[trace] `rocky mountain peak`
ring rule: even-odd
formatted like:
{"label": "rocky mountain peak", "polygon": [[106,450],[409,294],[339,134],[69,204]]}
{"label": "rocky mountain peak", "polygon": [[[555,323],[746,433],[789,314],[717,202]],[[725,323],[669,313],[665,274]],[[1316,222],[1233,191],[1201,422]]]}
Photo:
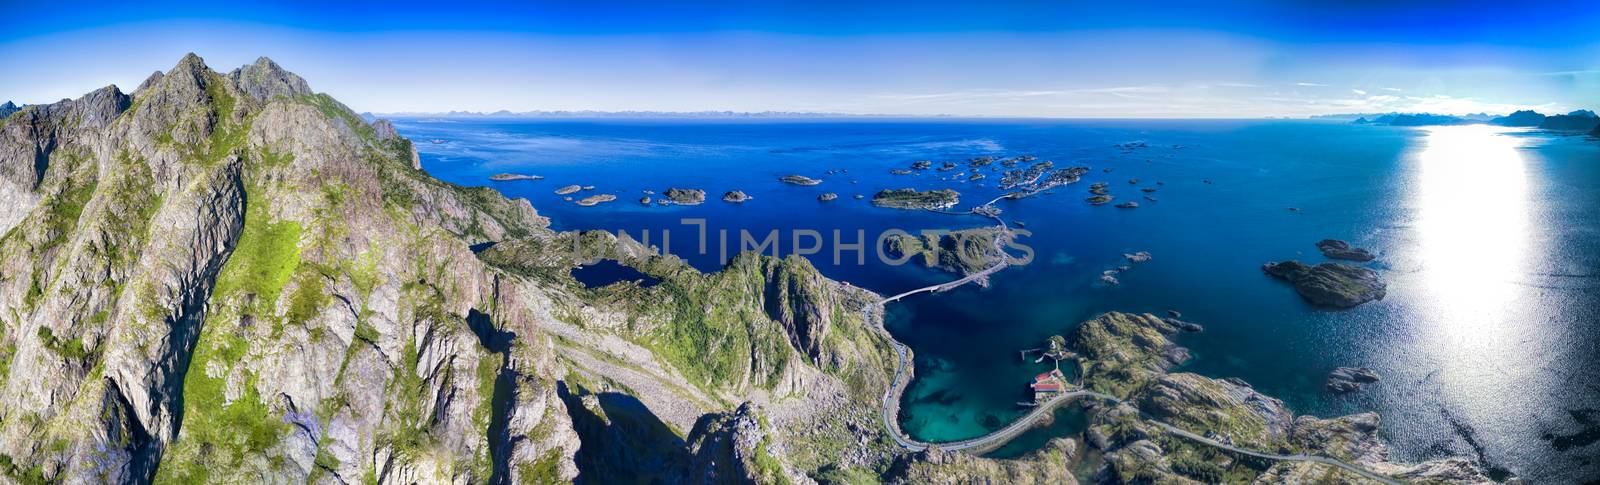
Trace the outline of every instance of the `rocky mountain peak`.
{"label": "rocky mountain peak", "polygon": [[164,73],[158,70],[153,73],[135,89],[134,93],[136,94],[145,90],[159,82],[164,77]]}
{"label": "rocky mountain peak", "polygon": [[100,89],[87,94],[71,104],[74,113],[82,128],[91,129],[101,129],[107,126],[130,105],[131,98],[114,85],[109,85]]}
{"label": "rocky mountain peak", "polygon": [[184,55],[179,61],[167,74],[171,75],[175,73],[190,73],[198,75],[210,69],[201,57],[192,52]]}
{"label": "rocky mountain peak", "polygon": [[260,101],[265,102],[280,96],[287,97],[313,94],[305,80],[299,76],[286,70],[267,57],[260,57],[253,63],[234,70],[228,74],[228,78],[243,92]]}

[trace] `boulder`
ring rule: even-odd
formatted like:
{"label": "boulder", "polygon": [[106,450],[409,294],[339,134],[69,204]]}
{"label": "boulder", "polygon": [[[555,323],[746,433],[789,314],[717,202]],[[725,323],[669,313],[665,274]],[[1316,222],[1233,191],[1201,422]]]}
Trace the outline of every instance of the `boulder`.
{"label": "boulder", "polygon": [[1337,393],[1346,393],[1360,390],[1363,384],[1376,382],[1380,379],[1376,372],[1368,368],[1340,367],[1329,373],[1326,380],[1325,387],[1330,391]]}

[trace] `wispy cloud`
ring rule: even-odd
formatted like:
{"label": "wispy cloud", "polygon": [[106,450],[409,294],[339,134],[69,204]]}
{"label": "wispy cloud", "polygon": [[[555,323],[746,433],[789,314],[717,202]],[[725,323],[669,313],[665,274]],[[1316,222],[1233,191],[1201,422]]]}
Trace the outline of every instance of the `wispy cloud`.
{"label": "wispy cloud", "polygon": [[1297,82],[1295,85],[1305,87],[1325,87],[1329,86],[1328,84],[1309,82]]}
{"label": "wispy cloud", "polygon": [[986,99],[1048,96],[1062,94],[1064,91],[1044,90],[1017,90],[995,89],[974,89],[949,92],[915,94],[897,93],[881,94],[876,97],[884,99],[915,102],[920,101],[952,101]]}
{"label": "wispy cloud", "polygon": [[1166,93],[1171,90],[1168,86],[1154,85],[1133,85],[1052,90],[975,89],[934,93],[888,93],[875,96],[880,99],[912,103],[947,103],[986,102],[998,100],[1019,100],[1052,97],[1066,99],[1108,95],[1123,98],[1138,98],[1142,95]]}
{"label": "wispy cloud", "polygon": [[1531,75],[1538,76],[1572,76],[1595,75],[1600,75],[1600,69],[1588,69],[1584,70],[1576,70],[1558,71],[1534,73]]}
{"label": "wispy cloud", "polygon": [[1368,92],[1364,90],[1358,89],[1353,89],[1351,90],[1354,94],[1364,96],[1368,94]]}

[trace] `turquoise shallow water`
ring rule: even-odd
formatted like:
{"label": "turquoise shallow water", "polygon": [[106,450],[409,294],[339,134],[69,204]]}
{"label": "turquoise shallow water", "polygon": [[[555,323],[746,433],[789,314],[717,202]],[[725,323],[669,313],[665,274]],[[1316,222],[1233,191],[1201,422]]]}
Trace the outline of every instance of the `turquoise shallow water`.
{"label": "turquoise shallow water", "polygon": [[[1025,221],[1035,261],[997,273],[990,286],[913,297],[890,307],[889,329],[917,352],[917,379],[904,398],[902,419],[908,432],[924,440],[954,440],[980,435],[1020,415],[1028,378],[1043,369],[1016,354],[1103,311],[1178,311],[1207,330],[1179,338],[1196,356],[1184,369],[1215,377],[1241,377],[1300,413],[1326,416],[1371,410],[1381,413],[1393,453],[1408,460],[1460,453],[1539,481],[1570,482],[1600,474],[1600,410],[1600,206],[1600,144],[1593,139],[1467,127],[1427,129],[1274,121],[810,120],[417,120],[399,121],[400,131],[418,141],[425,169],[448,182],[492,186],[511,196],[526,197],[560,229],[650,230],[657,245],[663,228],[671,231],[670,250],[707,271],[719,267],[718,231],[729,230],[729,252],[737,250],[741,228],[760,238],[776,229],[779,253],[794,252],[794,229],[815,229],[824,242],[812,259],[827,275],[888,294],[950,278],[947,274],[908,266],[889,266],[847,248],[835,264],[832,230],[852,244],[891,228],[912,230],[983,225],[983,219],[873,208],[851,196],[890,187],[955,188],[966,205],[1000,194],[989,171],[988,186],[943,179],[968,170],[905,176],[888,173],[919,159],[960,161],[973,156],[1031,154],[1063,166],[1092,166],[1084,181],[1032,199],[1000,202],[1006,219]],[[1310,308],[1287,286],[1260,274],[1260,263],[1275,260],[1323,261],[1312,243],[1325,237],[1343,238],[1380,254],[1373,266],[1390,282],[1388,298],[1346,312]],[[1335,397],[1320,388],[1326,372],[1342,364],[1373,367],[1384,380],[1360,393]],[[705,189],[708,202],[696,207],[639,206],[639,196],[672,186]],[[617,202],[580,208],[551,192],[566,184],[595,185],[594,192],[616,194]],[[1083,204],[1089,182],[1109,181],[1112,195],[1143,204],[1134,210]],[[1122,253],[1149,251],[1154,259],[1121,274],[1115,288],[1095,283],[1101,270],[1124,264]],[[792,172],[825,180],[815,188],[780,184],[776,178]],[[498,171],[544,175],[543,181],[488,182]],[[738,188],[755,197],[742,205],[722,203],[721,193]],[[698,252],[699,228],[685,219],[705,219],[708,255]],[[841,198],[824,204],[814,198],[830,190]],[[1112,146],[1133,140],[1149,146],[1130,150]],[[1154,202],[1142,199],[1141,187],[1155,187]]]}

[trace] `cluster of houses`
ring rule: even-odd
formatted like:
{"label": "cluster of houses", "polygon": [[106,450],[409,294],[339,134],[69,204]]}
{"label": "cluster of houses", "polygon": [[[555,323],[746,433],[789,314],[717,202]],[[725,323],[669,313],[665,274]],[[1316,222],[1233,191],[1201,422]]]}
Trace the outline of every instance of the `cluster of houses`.
{"label": "cluster of houses", "polygon": [[1059,395],[1070,391],[1073,387],[1059,369],[1054,369],[1048,372],[1037,375],[1030,385],[1033,391],[1035,403],[1042,403],[1054,398]]}

